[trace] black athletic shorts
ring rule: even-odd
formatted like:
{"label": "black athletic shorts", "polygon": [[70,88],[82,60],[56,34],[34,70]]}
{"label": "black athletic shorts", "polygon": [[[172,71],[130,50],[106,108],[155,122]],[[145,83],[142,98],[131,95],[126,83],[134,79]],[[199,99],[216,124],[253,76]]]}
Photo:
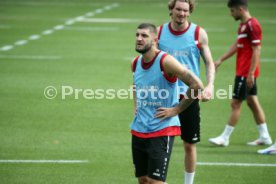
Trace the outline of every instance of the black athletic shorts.
{"label": "black athletic shorts", "polygon": [[247,88],[246,77],[236,76],[235,79],[234,89],[233,94],[233,98],[236,99],[240,100],[244,100],[248,97],[247,96],[253,95],[257,95],[257,90],[256,77],[254,80],[254,84],[252,88],[250,89]]}
{"label": "black athletic shorts", "polygon": [[179,114],[179,117],[181,125],[181,139],[188,143],[194,144],[198,142],[200,142],[200,111],[199,100],[197,99],[192,102],[192,103],[188,108]]}
{"label": "black athletic shorts", "polygon": [[132,136],[132,154],[133,162],[135,170],[135,175],[136,177],[147,176],[153,179],[165,182],[167,174],[170,157],[174,140],[174,136],[166,136],[151,138],[140,138],[133,135]]}

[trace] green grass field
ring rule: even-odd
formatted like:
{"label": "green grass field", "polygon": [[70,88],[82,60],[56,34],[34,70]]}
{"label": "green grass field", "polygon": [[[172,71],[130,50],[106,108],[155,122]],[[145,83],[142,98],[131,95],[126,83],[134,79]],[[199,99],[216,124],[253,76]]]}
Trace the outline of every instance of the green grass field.
{"label": "green grass field", "polygon": [[[63,99],[61,94],[62,86],[71,86],[75,89],[128,89],[132,83],[132,75],[130,71],[130,61],[136,54],[134,48],[136,27],[141,22],[150,22],[159,25],[169,20],[167,8],[167,0],[120,0],[116,1],[100,0],[0,0],[0,148],[0,184],[7,184],[126,184],[137,183],[134,173],[131,156],[129,126],[133,118],[133,102],[129,99],[87,99],[79,93],[78,100],[74,98],[75,93]],[[208,138],[219,135],[225,126],[230,110],[229,99],[221,100],[215,99],[209,102],[201,104],[202,120],[201,134],[202,140],[198,147],[198,162],[225,163],[276,164],[276,156],[257,155],[256,151],[265,147],[248,147],[245,143],[257,138],[258,133],[251,113],[244,103],[240,121],[231,138],[230,146],[225,148],[215,147],[208,143]],[[258,81],[259,97],[266,114],[269,130],[274,141],[276,137],[275,111],[276,103],[274,96],[276,88],[275,83],[276,57],[275,47],[276,43],[275,33],[276,29],[276,1],[261,0],[250,0],[250,12],[262,23],[263,37],[261,75]],[[190,19],[207,30],[214,60],[224,53],[235,40],[238,25],[229,14],[226,1],[216,0],[198,0],[198,5]],[[276,184],[276,167],[198,165],[195,184]],[[183,151],[181,139],[177,138],[175,142],[167,180],[169,184],[183,183]],[[235,63],[233,57],[221,67],[216,77],[215,89],[226,89],[233,84]],[[5,163],[6,160],[74,160],[89,161],[84,163]],[[45,98],[44,89],[48,86],[56,87],[58,94],[53,100]],[[205,82],[204,69],[201,77]],[[122,18],[126,22],[119,22]]]}

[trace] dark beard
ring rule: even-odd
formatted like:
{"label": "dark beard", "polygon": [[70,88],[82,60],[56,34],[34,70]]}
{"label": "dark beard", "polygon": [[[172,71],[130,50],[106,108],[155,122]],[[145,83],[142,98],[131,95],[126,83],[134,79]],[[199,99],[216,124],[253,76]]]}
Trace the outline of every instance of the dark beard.
{"label": "dark beard", "polygon": [[241,20],[241,17],[236,17],[234,18],[236,21]]}
{"label": "dark beard", "polygon": [[143,48],[145,49],[137,49],[137,48],[136,46],[136,51],[141,54],[145,54],[147,52],[151,49],[151,45],[147,45]]}
{"label": "dark beard", "polygon": [[183,22],[176,22],[177,25],[180,26],[185,23]]}

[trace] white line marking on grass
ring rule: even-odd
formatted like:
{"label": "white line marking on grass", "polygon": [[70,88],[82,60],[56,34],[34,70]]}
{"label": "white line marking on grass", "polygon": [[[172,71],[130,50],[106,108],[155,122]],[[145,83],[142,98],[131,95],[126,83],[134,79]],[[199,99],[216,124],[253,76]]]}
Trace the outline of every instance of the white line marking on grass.
{"label": "white line marking on grass", "polygon": [[81,21],[85,19],[85,17],[83,16],[78,16],[80,17],[76,17],[75,20],[77,21]]}
{"label": "white line marking on grass", "polygon": [[221,46],[214,46],[210,48],[213,50],[224,50],[224,51],[228,49],[229,49],[229,47]]}
{"label": "white line marking on grass", "polygon": [[40,38],[40,35],[33,35],[28,38],[30,40],[36,40]]}
{"label": "white line marking on grass", "polygon": [[21,56],[19,55],[0,55],[0,60],[1,58],[6,59],[28,59],[43,60],[54,60],[61,59],[61,57],[59,56],[30,56],[24,55],[26,56],[22,55]]}
{"label": "white line marking on grass", "polygon": [[[67,26],[73,25],[75,23],[80,21],[84,21],[86,18],[96,15],[94,14],[99,14],[117,7],[120,5],[116,3],[115,3],[108,6],[103,7],[103,9],[97,9],[93,12],[87,12],[86,14],[76,17],[72,19],[67,20],[64,24],[54,26],[53,29],[48,29],[41,32],[41,34],[39,34],[31,35],[28,39],[29,41],[33,41],[39,39],[43,36],[45,35],[49,35],[53,33],[56,31],[62,30]],[[0,51],[6,51],[10,50],[14,48],[14,46],[20,46],[25,45],[30,42],[25,42],[21,40],[17,40],[13,45],[8,45],[1,47],[0,46]]]}
{"label": "white line marking on grass", "polygon": [[94,16],[95,14],[93,12],[89,12],[85,14],[85,16],[90,17],[90,16]]}
{"label": "white line marking on grass", "polygon": [[113,8],[119,7],[119,4],[117,3],[115,3],[110,6]]}
{"label": "white line marking on grass", "polygon": [[16,42],[15,41],[15,45],[24,45],[28,43],[28,41],[26,40],[20,40]]}
{"label": "white line marking on grass", "polygon": [[117,27],[69,27],[64,30],[68,30],[83,31],[117,31],[120,29]]}
{"label": "white line marking on grass", "polygon": [[94,12],[98,14],[103,12],[103,10],[102,9],[98,9]]}
{"label": "white line marking on grass", "polygon": [[108,6],[104,7],[105,10],[109,10],[112,9],[112,6]]}
{"label": "white line marking on grass", "polygon": [[261,58],[261,62],[276,62],[276,58]]}
{"label": "white line marking on grass", "polygon": [[42,32],[42,35],[48,35],[53,33],[53,30],[46,30]]}
{"label": "white line marking on grass", "polygon": [[210,28],[206,28],[206,31],[209,32],[225,32],[228,30],[221,28],[222,29]]}
{"label": "white line marking on grass", "polygon": [[260,22],[263,24],[276,24],[276,20],[261,20]]}
{"label": "white line marking on grass", "polygon": [[53,28],[56,30],[60,30],[64,29],[64,25],[58,25]]}
{"label": "white line marking on grass", "polygon": [[276,167],[276,164],[266,164],[250,163],[225,163],[209,162],[197,162],[197,165],[206,166],[234,166],[249,167]]}
{"label": "white line marking on grass", "polygon": [[0,160],[0,163],[67,163],[65,164],[69,163],[67,164],[80,163],[87,163],[90,161],[86,160]]}
{"label": "white line marking on grass", "polygon": [[135,56],[131,57],[126,57],[122,58],[126,61],[129,61],[130,62],[134,60]]}
{"label": "white line marking on grass", "polygon": [[74,4],[74,2],[36,2],[32,1],[28,2],[16,2],[4,1],[0,1],[0,4],[7,5],[12,5],[35,6],[67,6],[65,7],[70,6],[86,6],[84,7],[91,6],[100,6],[104,4],[102,3],[96,3],[90,2],[92,3],[82,2],[77,2],[77,0]]}
{"label": "white line marking on grass", "polygon": [[11,45],[7,45],[5,46],[4,46],[1,48],[0,49],[2,51],[7,51],[13,49],[13,46]]}
{"label": "white line marking on grass", "polygon": [[133,19],[117,18],[87,18],[81,21],[82,22],[86,22],[101,23],[131,23],[140,22],[142,21],[137,19]]}
{"label": "white line marking on grass", "polygon": [[69,20],[65,22],[65,25],[69,25],[68,26],[73,24],[77,21],[73,20]]}

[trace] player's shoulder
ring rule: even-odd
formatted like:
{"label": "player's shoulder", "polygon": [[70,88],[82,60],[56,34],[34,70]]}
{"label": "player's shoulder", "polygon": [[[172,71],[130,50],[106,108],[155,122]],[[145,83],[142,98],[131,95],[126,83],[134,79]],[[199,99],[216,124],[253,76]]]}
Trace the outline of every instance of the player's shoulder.
{"label": "player's shoulder", "polygon": [[136,56],[136,57],[132,59],[131,64],[131,68],[132,72],[135,72],[138,60],[140,56]]}
{"label": "player's shoulder", "polygon": [[158,38],[160,38],[160,35],[163,29],[166,25],[166,23],[162,24],[158,26],[157,27]]}
{"label": "player's shoulder", "polygon": [[202,27],[197,25],[196,30],[196,35],[197,33],[199,37],[199,41],[203,42],[201,41],[207,39],[208,39],[208,34],[206,30]]}
{"label": "player's shoulder", "polygon": [[251,23],[259,23],[258,19],[255,17],[253,17],[250,19]]}
{"label": "player's shoulder", "polygon": [[202,28],[203,27],[198,26],[199,32],[199,34],[207,34],[207,33],[206,29]]}
{"label": "player's shoulder", "polygon": [[161,27],[163,26],[161,25],[160,24],[157,28],[157,32],[159,32]]}
{"label": "player's shoulder", "polygon": [[252,27],[259,26],[260,26],[260,24],[258,20],[259,19],[257,19],[254,17],[253,17],[248,21],[248,25]]}
{"label": "player's shoulder", "polygon": [[197,28],[203,29],[202,26],[199,25],[195,22],[189,22],[190,24],[190,26],[195,27],[199,27]]}
{"label": "player's shoulder", "polygon": [[164,54],[162,56],[161,61],[162,65],[166,67],[166,66],[170,66],[180,63],[176,60],[177,59],[168,53],[164,52]]}
{"label": "player's shoulder", "polygon": [[261,25],[260,25],[258,20],[256,18],[252,17],[247,23],[248,26],[250,30],[255,32],[256,31],[261,31]]}
{"label": "player's shoulder", "polygon": [[166,52],[163,52],[163,59],[167,61],[169,61],[176,58],[173,57],[173,56]]}
{"label": "player's shoulder", "polygon": [[160,28],[161,30],[164,25],[165,24],[163,24],[159,24],[161,25],[157,26],[157,32],[161,31],[160,30]]}
{"label": "player's shoulder", "polygon": [[201,26],[193,22],[189,23],[194,27],[196,28],[194,29],[200,33],[198,34],[206,34],[207,33],[205,29]]}
{"label": "player's shoulder", "polygon": [[141,55],[139,55],[137,56],[133,58],[132,57],[131,63],[134,63],[138,61],[138,60]]}

